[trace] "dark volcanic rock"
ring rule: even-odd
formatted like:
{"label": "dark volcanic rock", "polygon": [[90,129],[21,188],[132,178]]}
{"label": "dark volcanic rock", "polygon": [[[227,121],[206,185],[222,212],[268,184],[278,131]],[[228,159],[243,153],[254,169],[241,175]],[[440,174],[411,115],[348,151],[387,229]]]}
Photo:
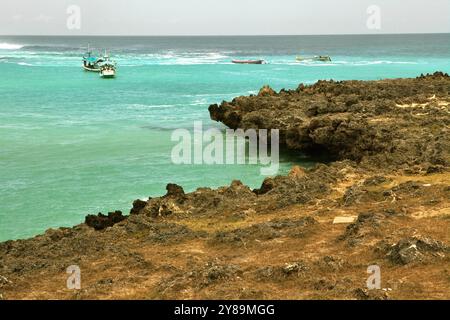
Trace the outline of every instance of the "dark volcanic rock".
{"label": "dark volcanic rock", "polygon": [[151,217],[156,218],[171,215],[214,215],[220,212],[234,212],[238,210],[245,210],[250,208],[252,202],[257,196],[246,186],[236,180],[228,187],[224,187],[214,190],[207,188],[200,188],[190,194],[185,194],[182,188],[176,185],[168,185],[167,189],[168,193],[162,197],[149,200],[142,212]]}
{"label": "dark volcanic rock", "polygon": [[113,212],[109,212],[108,215],[103,215],[101,212],[97,215],[90,215],[86,216],[85,221],[86,225],[95,229],[96,230],[102,230],[108,228],[106,227],[111,227],[115,224],[120,222],[126,219],[126,217],[122,215],[122,211],[117,211]]}
{"label": "dark volcanic rock", "polygon": [[176,197],[174,198],[184,197],[185,195],[183,188],[181,186],[174,184],[168,184],[166,187],[167,192],[166,197]]}
{"label": "dark volcanic rock", "polygon": [[133,202],[133,206],[130,212],[131,215],[136,214],[140,214],[143,209],[144,209],[147,204],[147,201],[143,201],[143,200],[138,199]]}
{"label": "dark volcanic rock", "polygon": [[259,189],[254,189],[253,192],[258,195],[262,195],[265,194],[275,188],[276,184],[275,180],[271,178],[266,178]]}

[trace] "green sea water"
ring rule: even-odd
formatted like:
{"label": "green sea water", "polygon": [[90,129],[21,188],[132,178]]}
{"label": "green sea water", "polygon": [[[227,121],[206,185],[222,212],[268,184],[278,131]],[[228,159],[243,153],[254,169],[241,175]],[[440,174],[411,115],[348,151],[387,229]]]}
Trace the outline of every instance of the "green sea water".
{"label": "green sea water", "polygon": [[[297,87],[300,82],[309,84],[321,79],[374,79],[404,77],[414,77],[420,74],[437,71],[450,72],[450,34],[434,35],[254,37],[0,37],[0,241],[33,236],[51,227],[70,226],[83,222],[85,214],[121,210],[127,213],[134,199],[163,195],[166,183],[180,183],[187,192],[203,186],[216,187],[229,184],[235,178],[253,187],[259,186],[263,179],[257,165],[180,165],[171,164],[171,151],[175,143],[170,140],[173,130],[180,128],[192,129],[195,121],[202,121],[205,127],[226,128],[209,119],[208,106],[237,96],[257,93],[261,86],[268,84],[276,89]],[[81,70],[81,57],[88,42],[98,49],[108,49],[119,65],[117,79],[103,80],[96,74]],[[293,164],[311,166],[316,161],[303,155],[281,152],[281,173],[286,173]],[[297,55],[306,55],[329,54],[334,61],[327,63],[294,61]],[[232,65],[231,59],[266,59],[266,65]]]}

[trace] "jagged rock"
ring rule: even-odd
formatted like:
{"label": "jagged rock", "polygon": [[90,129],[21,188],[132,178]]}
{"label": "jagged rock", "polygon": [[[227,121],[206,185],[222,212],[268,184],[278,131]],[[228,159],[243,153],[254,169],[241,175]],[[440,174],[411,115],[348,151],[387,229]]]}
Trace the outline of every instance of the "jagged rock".
{"label": "jagged rock", "polygon": [[392,192],[399,194],[417,195],[422,194],[428,190],[425,190],[424,184],[418,181],[407,181],[407,182],[399,184],[399,185],[393,188],[392,187]]}
{"label": "jagged rock", "polygon": [[440,173],[444,172],[445,168],[443,165],[429,165],[426,170],[426,173],[429,174]]}
{"label": "jagged rock", "polygon": [[289,177],[296,178],[300,178],[305,176],[306,174],[306,173],[305,169],[304,169],[299,166],[293,166],[289,173]]}
{"label": "jagged rock", "polygon": [[[332,159],[349,159],[357,161],[367,161],[379,167],[409,165],[416,163],[429,163],[431,172],[440,166],[448,166],[450,159],[449,119],[448,94],[450,87],[450,79],[446,74],[437,73],[413,79],[397,79],[378,81],[321,81],[309,86],[301,86],[296,90],[286,91],[282,94],[277,94],[267,87],[257,96],[236,98],[231,102],[223,102],[220,106],[214,105],[209,108],[211,119],[222,122],[229,127],[246,129],[253,128],[280,129],[280,143],[290,149],[315,153],[324,152]],[[418,117],[414,114],[426,114]],[[443,104],[435,103],[441,100]],[[431,95],[436,98],[430,100]]]}
{"label": "jagged rock", "polygon": [[359,203],[361,198],[367,193],[367,191],[359,185],[354,185],[347,188],[343,198],[344,205],[353,205],[351,204]]}
{"label": "jagged rock", "polygon": [[149,200],[143,207],[140,211],[140,213],[148,215],[154,218],[164,216],[175,214],[180,214],[186,212],[188,212],[181,207],[183,203],[186,199],[186,195],[182,187],[178,185],[174,184],[168,184],[166,187],[167,192],[165,196],[158,198],[154,198]]}
{"label": "jagged rock", "polygon": [[276,93],[270,86],[266,85],[259,90],[258,96],[272,96],[276,95]]}
{"label": "jagged rock", "polygon": [[157,216],[166,216],[175,214],[179,214],[185,212],[173,201],[171,201],[169,200],[159,206],[158,212]]}
{"label": "jagged rock", "polygon": [[265,281],[269,280],[274,281],[284,281],[294,276],[299,276],[309,271],[311,269],[302,261],[297,261],[295,262],[288,262],[283,265],[279,266],[270,266],[260,267],[255,270],[255,274],[258,280],[262,280]]}
{"label": "jagged rock", "polygon": [[358,217],[355,223],[353,223],[347,226],[344,234],[339,237],[339,240],[346,240],[350,245],[354,245],[358,243],[364,239],[366,235],[371,233],[380,226],[381,222],[385,217],[384,215],[376,213],[370,212],[365,213],[361,213]]}
{"label": "jagged rock", "polygon": [[313,288],[316,290],[333,290],[336,286],[336,282],[334,281],[322,278],[318,280],[313,283]]}
{"label": "jagged rock", "polygon": [[326,256],[316,262],[319,268],[325,271],[329,271],[334,272],[341,270],[344,266],[346,262],[342,259],[338,257],[332,256]]}
{"label": "jagged rock", "polygon": [[97,215],[90,215],[86,216],[85,220],[85,224],[95,229],[96,230],[103,230],[107,228],[107,227],[111,227],[115,224],[120,222],[126,219],[126,217],[122,215],[122,211],[117,211],[113,212],[109,212],[108,215],[102,215],[104,214],[100,213]]}
{"label": "jagged rock", "polygon": [[359,288],[354,291],[354,293],[355,297],[359,300],[390,300],[390,297],[388,292],[387,291],[379,290],[372,290]]}
{"label": "jagged rock", "polygon": [[231,277],[235,275],[239,270],[240,269],[236,266],[232,265],[219,265],[215,263],[208,263],[208,264],[205,271],[204,270],[204,275],[209,284],[210,283],[221,279],[226,279]]}
{"label": "jagged rock", "polygon": [[425,256],[429,253],[450,253],[450,248],[441,242],[434,240],[430,238],[422,237],[412,237],[410,238],[402,239],[391,248],[387,254],[388,259],[394,263],[403,265],[415,262],[420,262],[424,260]]}
{"label": "jagged rock", "polygon": [[298,274],[299,272],[307,270],[307,268],[303,263],[299,262],[294,262],[292,263],[287,263],[281,268],[282,272],[286,275]]}
{"label": "jagged rock", "polygon": [[213,215],[219,212],[225,211],[229,212],[244,211],[250,208],[252,202],[257,196],[251,191],[249,187],[244,185],[241,181],[234,180],[229,187],[224,187],[214,190],[207,188],[200,188],[190,194],[185,194],[182,188],[176,185],[169,185],[167,194],[163,197],[151,199],[142,211],[143,214],[155,218],[171,215],[194,215],[198,216],[205,215]]}
{"label": "jagged rock", "polygon": [[13,283],[5,277],[1,275],[0,276],[0,288],[4,286]]}
{"label": "jagged rock", "polygon": [[258,195],[262,195],[265,194],[271,190],[275,188],[276,184],[275,180],[273,178],[267,177],[269,178],[265,178],[260,188],[258,189],[254,189],[253,192]]}
{"label": "jagged rock", "polygon": [[166,193],[165,197],[174,197],[178,198],[186,196],[185,195],[185,193],[182,187],[178,185],[174,184],[169,184],[166,186],[167,194]]}
{"label": "jagged rock", "polygon": [[143,201],[143,200],[138,199],[133,202],[133,206],[131,210],[130,211],[130,215],[136,215],[141,214],[143,210],[146,206],[147,205],[147,201]]}
{"label": "jagged rock", "polygon": [[273,278],[275,273],[275,268],[271,266],[266,266],[268,267],[261,267],[256,270],[256,276],[260,279],[266,279]]}

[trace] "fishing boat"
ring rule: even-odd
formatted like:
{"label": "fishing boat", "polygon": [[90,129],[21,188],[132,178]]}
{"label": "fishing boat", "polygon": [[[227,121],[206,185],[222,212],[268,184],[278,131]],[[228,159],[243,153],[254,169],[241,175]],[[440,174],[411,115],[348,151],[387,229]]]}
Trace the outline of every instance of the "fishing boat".
{"label": "fishing boat", "polygon": [[237,64],[264,64],[265,61],[263,60],[232,60],[232,63]]}
{"label": "fishing boat", "polygon": [[114,78],[116,74],[116,62],[110,59],[110,57],[105,53],[104,57],[103,57],[101,62],[99,65],[100,73],[100,77],[105,78]]}
{"label": "fishing boat", "polygon": [[88,45],[88,49],[87,51],[83,57],[83,69],[87,71],[96,72],[100,72],[100,69],[99,64],[104,61],[95,56],[90,49]]}
{"label": "fishing boat", "polygon": [[327,56],[314,56],[313,59],[315,61],[322,61],[324,62],[331,61],[331,57]]}
{"label": "fishing boat", "polygon": [[296,60],[300,62],[303,61],[320,61],[324,62],[331,61],[331,57],[329,56],[322,56],[304,57],[298,56],[297,55]]}

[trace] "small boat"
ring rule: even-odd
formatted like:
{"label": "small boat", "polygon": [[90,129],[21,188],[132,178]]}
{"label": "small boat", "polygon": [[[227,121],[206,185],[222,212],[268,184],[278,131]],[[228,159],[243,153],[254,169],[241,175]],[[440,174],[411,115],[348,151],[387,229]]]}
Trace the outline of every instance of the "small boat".
{"label": "small boat", "polygon": [[87,51],[83,57],[83,69],[87,71],[96,72],[100,72],[100,71],[99,62],[100,64],[103,60],[98,58],[95,56],[93,54],[88,45],[88,49]]}
{"label": "small boat", "polygon": [[114,78],[116,74],[116,72],[115,67],[103,66],[102,66],[100,70],[100,77],[105,78]]}
{"label": "small boat", "polygon": [[110,59],[110,57],[105,53],[104,57],[99,65],[100,73],[100,77],[105,78],[114,78],[116,74],[116,62]]}
{"label": "small boat", "polygon": [[331,61],[331,57],[327,56],[316,56],[312,58],[314,59],[312,60],[317,61],[325,61],[323,62]]}
{"label": "small boat", "polygon": [[327,56],[323,56],[305,57],[298,56],[297,55],[296,60],[300,62],[303,61],[320,61],[324,62],[331,61],[331,57]]}
{"label": "small boat", "polygon": [[232,63],[237,64],[264,64],[265,61],[263,60],[232,60]]}

